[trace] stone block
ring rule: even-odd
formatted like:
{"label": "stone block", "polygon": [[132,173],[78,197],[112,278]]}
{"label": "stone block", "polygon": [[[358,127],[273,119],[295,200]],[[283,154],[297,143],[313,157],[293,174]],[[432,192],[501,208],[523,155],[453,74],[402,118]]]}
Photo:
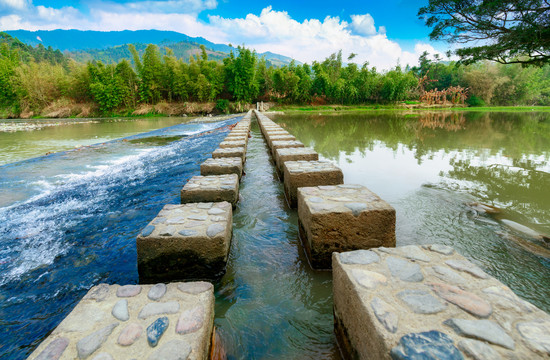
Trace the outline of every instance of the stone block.
{"label": "stone block", "polygon": [[289,141],[273,141],[271,144],[271,150],[273,158],[275,153],[277,149],[287,148],[291,148],[304,147],[304,144],[299,141],[295,140],[291,140]]}
{"label": "stone block", "polygon": [[278,173],[281,177],[284,176],[284,171],[283,164],[288,161],[314,161],[318,160],[318,153],[313,150],[314,149],[303,147],[298,148],[282,148],[276,150],[274,160],[276,167]]}
{"label": "stone block", "polygon": [[219,148],[232,148],[241,147],[246,149],[247,145],[247,139],[240,139],[242,140],[238,140],[232,141],[234,140],[225,141],[227,140],[222,141],[219,145]]}
{"label": "stone block", "polygon": [[366,249],[383,246],[388,247],[394,247],[396,243],[395,231],[396,217],[395,209],[375,194],[362,185],[347,185],[304,187],[298,189],[298,212],[301,238],[309,260],[314,268],[325,269],[330,268],[332,252],[347,251],[359,249]]}
{"label": "stone block", "polygon": [[191,203],[179,205],[166,205],[156,218],[145,227],[137,238],[137,257],[140,282],[145,283],[189,279],[216,279],[224,273],[230,246],[232,234],[232,205],[228,202],[216,203]]}
{"label": "stone block", "polygon": [[283,135],[277,134],[271,135],[273,134],[268,134],[267,138],[266,139],[269,147],[272,148],[272,143],[275,141],[295,141],[296,139],[293,135],[287,134]]}
{"label": "stone block", "polygon": [[86,295],[57,327],[37,348],[28,359],[184,359],[203,360],[209,358],[214,318],[214,289],[211,283],[203,282],[190,282],[152,285],[129,285],[123,286],[102,284],[92,287]]}
{"label": "stone block", "polygon": [[214,202],[219,202],[226,201],[230,203],[235,207],[239,197],[239,179],[237,174],[228,174],[226,175],[200,176],[193,176],[181,190],[181,203]]}
{"label": "stone block", "polygon": [[452,360],[475,359],[535,359],[550,358],[550,316],[533,305],[515,295],[513,291],[447,246],[434,244],[422,246],[412,245],[394,248],[380,248],[332,254],[335,334],[345,358],[356,359],[448,359]]}
{"label": "stone block", "polygon": [[284,180],[284,189],[287,200],[290,206],[294,208],[297,206],[297,189],[301,187],[308,187],[322,185],[337,185],[343,183],[343,174],[340,168],[327,161],[288,161],[283,164]]}
{"label": "stone block", "polygon": [[201,164],[201,175],[205,176],[210,175],[238,174],[239,180],[242,176],[242,172],[243,166],[242,159],[238,157],[232,158],[210,158]]}
{"label": "stone block", "polygon": [[215,150],[212,154],[212,158],[230,158],[237,157],[241,158],[243,163],[245,162],[246,158],[246,149],[242,147],[232,147],[230,148],[219,148]]}

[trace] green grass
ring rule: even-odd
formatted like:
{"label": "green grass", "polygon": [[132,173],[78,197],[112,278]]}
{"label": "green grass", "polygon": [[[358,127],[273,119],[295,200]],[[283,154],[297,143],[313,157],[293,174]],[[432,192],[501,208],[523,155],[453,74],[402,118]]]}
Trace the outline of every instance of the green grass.
{"label": "green grass", "polygon": [[278,111],[292,113],[317,112],[325,115],[329,113],[344,112],[358,112],[381,111],[413,111],[417,112],[430,111],[452,111],[485,112],[489,111],[494,112],[524,112],[528,111],[545,112],[550,112],[550,106],[501,106],[469,107],[437,108],[427,108],[409,109],[403,106],[391,105],[378,105],[354,105],[350,106],[340,105],[322,105],[316,106],[306,105],[302,106],[298,105],[278,105],[270,109],[272,111]]}

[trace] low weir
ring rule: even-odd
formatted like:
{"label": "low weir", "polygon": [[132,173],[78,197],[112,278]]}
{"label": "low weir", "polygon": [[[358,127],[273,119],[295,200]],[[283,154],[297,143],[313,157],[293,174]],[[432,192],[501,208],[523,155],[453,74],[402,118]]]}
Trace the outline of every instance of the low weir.
{"label": "low weir", "polygon": [[201,176],[193,176],[181,190],[181,204],[167,204],[137,237],[138,266],[140,285],[95,285],[69,315],[31,355],[28,359],[132,359],[207,359],[211,357],[215,298],[212,283],[223,275],[231,248],[234,207],[239,199],[239,183],[242,177],[253,113],[267,143],[278,175],[284,185],[286,199],[290,207],[297,208],[301,241],[311,267],[315,269],[333,269],[334,329],[342,355],[347,359],[523,359],[546,358],[550,357],[550,316],[517,296],[508,288],[447,246],[433,245],[396,247],[394,208],[362,185],[346,184],[341,170],[332,163],[321,160],[315,151],[307,148],[292,135],[258,111],[249,111],[201,167]]}

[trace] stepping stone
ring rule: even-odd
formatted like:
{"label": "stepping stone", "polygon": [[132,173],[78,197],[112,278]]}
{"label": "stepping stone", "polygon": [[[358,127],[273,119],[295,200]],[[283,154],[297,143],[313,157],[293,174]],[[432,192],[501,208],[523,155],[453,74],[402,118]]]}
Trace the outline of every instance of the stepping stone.
{"label": "stepping stone", "polygon": [[210,175],[214,175],[237,174],[240,180],[242,173],[243,167],[242,158],[236,157],[233,158],[211,158],[207,160],[201,164],[201,175],[205,176]]}
{"label": "stepping stone", "polygon": [[245,148],[246,150],[247,144],[247,139],[240,139],[242,140],[228,141],[225,140],[220,143],[219,148]]}
{"label": "stepping stone", "polygon": [[[309,187],[323,185],[334,185],[343,184],[343,174],[340,168],[339,168],[332,163],[327,161],[288,161],[283,164],[284,182],[284,188],[286,197],[288,202],[292,208],[296,207],[298,202],[297,195],[298,188],[303,187]],[[275,140],[274,144],[279,143]],[[353,202],[353,199],[347,202]]]}
{"label": "stepping stone", "polygon": [[193,176],[182,189],[180,195],[182,204],[189,203],[198,203],[219,202],[226,201],[230,203],[235,207],[239,196],[239,178],[237,174],[227,174],[227,175]]}
{"label": "stepping stone", "polygon": [[234,148],[219,148],[215,150],[212,154],[212,158],[227,158],[238,157],[242,159],[243,165],[246,159],[246,149],[242,147],[236,147]]}
{"label": "stepping stone", "polygon": [[[446,247],[444,251],[435,251],[433,246],[409,245],[395,248],[379,248],[340,253],[335,252],[332,257],[334,331],[344,358],[354,359],[449,360],[543,359],[550,358],[550,315],[521,299],[496,279],[485,273],[486,277],[471,276],[457,288],[453,276],[448,284],[440,275],[447,271],[437,272],[434,268],[455,271],[458,263],[464,270],[474,265],[451,248]],[[421,260],[429,257],[429,261]]]}
{"label": "stepping stone", "polygon": [[248,142],[248,134],[229,134],[224,140],[224,142],[228,142],[243,141]]}
{"label": "stepping stone", "polygon": [[[396,243],[395,236],[395,209],[375,194],[362,185],[347,185],[304,187],[298,189],[298,213],[301,239],[311,264],[315,268],[327,269],[331,267],[331,260],[332,252],[349,251],[353,250],[374,248],[382,246],[394,247]],[[284,165],[292,164],[295,162],[288,162]],[[288,180],[285,176],[285,185]]]}
{"label": "stepping stone", "polygon": [[159,282],[186,279],[216,279],[224,273],[230,246],[232,230],[232,205],[226,201],[214,203],[191,203],[179,205],[166,205],[153,221],[148,225],[154,227],[153,231],[147,235],[141,234],[137,237],[137,249],[138,271],[141,283]]}
{"label": "stepping stone", "polygon": [[299,147],[297,148],[282,148],[276,150],[274,159],[276,168],[278,173],[281,177],[284,176],[284,171],[283,164],[288,161],[314,161],[318,160],[318,153],[313,150],[314,149],[303,147]]}
{"label": "stepping stone", "polygon": [[271,134],[269,132],[266,138],[269,147],[272,148],[272,143],[275,141],[294,141],[297,139],[292,135],[288,134],[282,135],[279,133]]}
{"label": "stepping stone", "polygon": [[[122,323],[110,313],[122,300],[116,293],[122,286],[101,284],[92,288],[51,334],[36,348],[29,358],[33,360],[54,359],[177,359],[209,359],[213,329],[215,299],[213,286],[209,283],[197,282],[141,285],[142,291],[134,296],[123,298],[130,310],[128,320]],[[165,304],[171,304],[166,312],[156,311],[146,318],[138,316],[146,309]],[[151,293],[159,293],[160,289],[163,294],[160,303],[150,298]],[[199,288],[203,291],[183,291],[179,289]],[[104,295],[101,299],[97,299],[96,293]],[[99,312],[105,316],[98,316]]]}

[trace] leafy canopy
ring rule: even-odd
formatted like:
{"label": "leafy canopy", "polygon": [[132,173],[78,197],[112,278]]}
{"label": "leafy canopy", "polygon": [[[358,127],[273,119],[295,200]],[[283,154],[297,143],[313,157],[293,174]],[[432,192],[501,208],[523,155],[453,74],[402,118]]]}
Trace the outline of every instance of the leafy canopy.
{"label": "leafy canopy", "polygon": [[456,53],[460,58],[462,63],[473,63],[479,60],[490,60],[505,64],[512,63],[541,66],[550,62],[550,1],[546,0],[429,0],[429,4],[418,11],[419,18],[425,20],[426,25],[433,28],[430,34],[431,40],[445,40],[449,42],[463,44],[469,43],[474,46],[457,49]]}

